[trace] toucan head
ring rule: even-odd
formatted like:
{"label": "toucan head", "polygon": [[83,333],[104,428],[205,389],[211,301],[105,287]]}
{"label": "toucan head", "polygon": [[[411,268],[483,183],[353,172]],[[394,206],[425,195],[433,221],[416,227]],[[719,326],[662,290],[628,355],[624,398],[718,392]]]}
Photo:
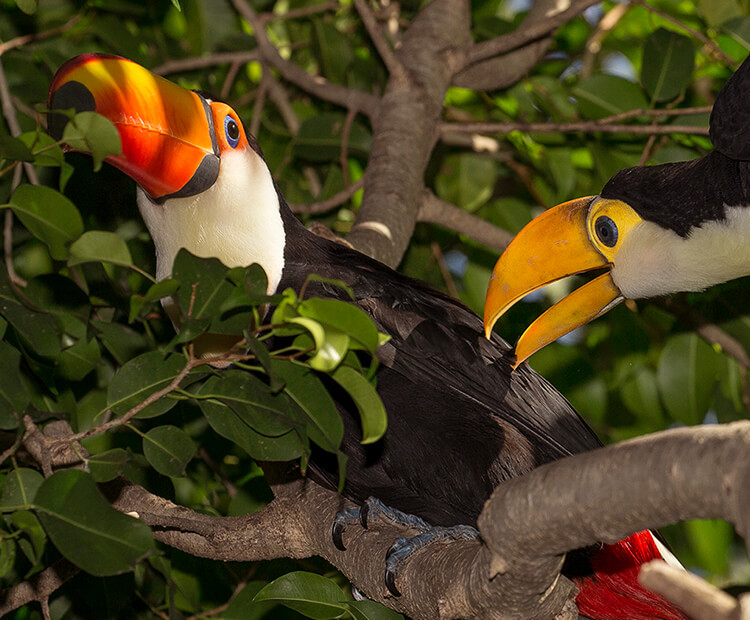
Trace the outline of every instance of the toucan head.
{"label": "toucan head", "polygon": [[485,328],[488,335],[501,315],[525,295],[543,286],[568,276],[598,270],[602,272],[551,307],[527,328],[516,345],[515,367],[547,344],[602,315],[625,299],[647,298],[682,291],[697,291],[750,273],[750,199],[742,189],[741,177],[750,178],[750,165],[730,159],[715,151],[706,156],[690,162],[627,169],[619,172],[606,184],[600,195],[576,199],[549,209],[527,225],[513,240],[499,259],[492,273],[485,304]]}
{"label": "toucan head", "polygon": [[509,245],[493,269],[485,304],[484,320],[487,336],[503,313],[526,294],[566,276],[598,270],[603,272],[550,308],[523,333],[516,346],[516,366],[550,342],[607,312],[625,298],[637,299],[685,291],[699,291],[719,283],[750,274],[750,130],[747,101],[750,90],[750,60],[749,56],[716,96],[709,123],[709,134],[715,150],[695,160],[652,166],[639,166],[619,171],[606,184],[599,195],[569,201],[548,210],[527,225]]}
{"label": "toucan head", "polygon": [[[283,266],[284,233],[279,210],[279,199],[270,174],[254,138],[247,133],[237,113],[228,105],[177,85],[124,58],[102,54],[84,54],[68,61],[57,72],[50,87],[48,107],[52,110],[95,111],[109,119],[119,131],[122,148],[121,155],[108,157],[107,161],[134,179],[139,187],[138,204],[156,246],[158,278],[169,276],[174,257],[181,247],[201,256],[216,257],[230,267],[260,263],[268,273],[270,291],[276,288]],[[49,127],[52,136],[61,139],[67,118],[63,115],[50,114]]]}

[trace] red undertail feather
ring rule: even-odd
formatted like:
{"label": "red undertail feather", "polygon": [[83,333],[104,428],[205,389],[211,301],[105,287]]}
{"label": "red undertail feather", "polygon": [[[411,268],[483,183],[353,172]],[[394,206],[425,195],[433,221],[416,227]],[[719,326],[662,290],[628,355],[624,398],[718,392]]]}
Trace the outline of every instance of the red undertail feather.
{"label": "red undertail feather", "polygon": [[591,556],[592,576],[581,577],[574,580],[580,592],[576,600],[580,613],[587,617],[598,620],[687,620],[687,616],[658,595],[647,590],[638,583],[637,577],[641,565],[651,560],[662,558],[651,533],[643,530],[614,545],[605,545]]}

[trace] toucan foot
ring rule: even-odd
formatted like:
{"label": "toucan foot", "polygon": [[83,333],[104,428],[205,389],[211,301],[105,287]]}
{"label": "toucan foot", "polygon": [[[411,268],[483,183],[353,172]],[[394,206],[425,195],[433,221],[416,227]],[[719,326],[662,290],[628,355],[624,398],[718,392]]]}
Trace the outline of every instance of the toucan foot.
{"label": "toucan foot", "polygon": [[386,554],[385,584],[392,596],[401,596],[396,584],[396,579],[405,561],[414,553],[428,544],[458,540],[476,540],[479,536],[478,530],[470,526],[460,525],[449,527],[433,527],[421,518],[390,507],[374,497],[369,497],[360,508],[351,508],[340,511],[336,516],[332,530],[333,542],[338,549],[343,551],[347,548],[343,543],[343,533],[348,526],[358,523],[365,529],[377,519],[389,524],[399,526],[416,534],[411,536],[397,538]]}
{"label": "toucan foot", "polygon": [[428,545],[441,542],[451,542],[457,540],[475,540],[479,538],[479,532],[475,528],[465,525],[458,525],[450,527],[431,527],[415,536],[397,539],[386,554],[386,561],[385,584],[390,593],[394,596],[400,596],[400,592],[396,586],[396,579],[405,561],[414,553]]}
{"label": "toucan foot", "polygon": [[376,519],[380,519],[386,523],[401,527],[421,533],[429,530],[431,526],[421,518],[390,507],[374,497],[369,497],[361,507],[344,509],[336,515],[332,528],[332,536],[334,544],[341,551],[346,550],[343,540],[343,535],[346,528],[358,522],[364,529],[368,529],[368,524]]}

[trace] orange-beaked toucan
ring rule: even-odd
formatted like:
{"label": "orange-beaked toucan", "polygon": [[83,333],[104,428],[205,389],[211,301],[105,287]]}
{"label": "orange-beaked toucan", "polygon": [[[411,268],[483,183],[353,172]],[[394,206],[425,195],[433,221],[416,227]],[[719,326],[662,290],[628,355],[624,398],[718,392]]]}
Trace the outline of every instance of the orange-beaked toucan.
{"label": "orange-beaked toucan", "polygon": [[639,166],[619,171],[606,184],[599,195],[566,202],[541,214],[517,235],[499,259],[493,271],[486,299],[484,318],[487,335],[501,315],[525,294],[569,275],[605,268],[604,272],[551,307],[524,332],[517,343],[515,367],[551,341],[600,316],[626,298],[637,299],[684,291],[697,291],[750,273],[750,123],[747,116],[747,98],[750,94],[750,62],[747,58],[718,94],[710,119],[710,137],[715,149],[703,157],[690,161],[651,166]]}
{"label": "orange-beaked toucan", "polygon": [[[274,182],[255,140],[247,134],[237,114],[226,104],[180,88],[126,59],[87,54],[65,63],[51,82],[49,108],[98,111],[112,121],[120,133],[123,154],[108,160],[138,182],[138,205],[156,246],[158,278],[169,276],[176,253],[183,247],[197,255],[217,257],[230,267],[259,263],[268,275],[270,293],[290,287],[299,291],[311,273],[344,281],[354,293],[354,304],[363,309],[391,339],[379,348],[378,392],[388,412],[388,431],[378,443],[363,445],[357,410],[347,397],[336,401],[346,429],[341,448],[348,457],[344,495],[360,505],[371,495],[434,526],[474,525],[485,502],[497,485],[547,462],[601,446],[594,433],[555,389],[528,367],[512,373],[508,359],[509,345],[497,335],[485,340],[481,319],[459,302],[398,273],[360,253],[309,232],[292,214]],[[565,571],[579,586],[578,606],[590,618],[683,619],[681,612],[637,584],[637,574],[641,563],[668,555],[650,532],[640,532],[615,545],[599,545],[567,555]],[[339,476],[335,457],[314,450],[308,469],[313,480],[336,490]],[[352,301],[340,288],[314,281],[306,290],[320,296]],[[59,138],[63,123],[50,118],[51,133]]]}

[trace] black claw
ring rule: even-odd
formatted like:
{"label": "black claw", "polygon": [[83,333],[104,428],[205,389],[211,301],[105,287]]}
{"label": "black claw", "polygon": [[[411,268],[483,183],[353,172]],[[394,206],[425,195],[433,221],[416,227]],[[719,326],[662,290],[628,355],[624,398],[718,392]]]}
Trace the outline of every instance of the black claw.
{"label": "black claw", "polygon": [[344,527],[339,523],[335,522],[332,527],[332,537],[335,547],[341,551],[346,551],[346,548],[343,542],[343,535]]}
{"label": "black claw", "polygon": [[368,521],[369,505],[366,503],[360,507],[359,518],[361,525],[364,529],[368,529]]}
{"label": "black claw", "polygon": [[388,549],[386,553],[385,560],[387,561],[390,557],[395,551],[395,544]]}
{"label": "black claw", "polygon": [[395,582],[396,578],[395,574],[389,570],[386,570],[385,575],[385,584],[388,590],[393,596],[398,597],[402,596],[400,592],[396,586]]}

